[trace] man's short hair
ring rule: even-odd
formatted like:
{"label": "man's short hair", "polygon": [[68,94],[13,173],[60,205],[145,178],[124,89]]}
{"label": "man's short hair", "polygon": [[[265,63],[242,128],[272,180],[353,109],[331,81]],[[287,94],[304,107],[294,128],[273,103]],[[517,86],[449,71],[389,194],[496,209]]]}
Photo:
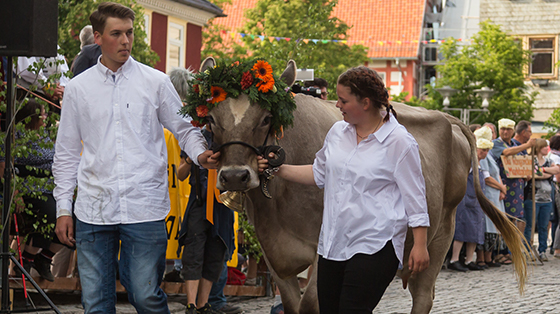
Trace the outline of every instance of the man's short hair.
{"label": "man's short hair", "polygon": [[550,148],[556,150],[560,150],[560,136],[558,135],[553,135],[549,140],[550,144]]}
{"label": "man's short hair", "polygon": [[104,2],[99,5],[97,10],[92,13],[89,18],[94,32],[98,32],[102,35],[106,24],[107,17],[111,17],[123,19],[131,19],[133,22],[135,19],[135,14],[133,10],[123,5],[117,3],[111,2]]}
{"label": "man's short hair", "polygon": [[84,48],[82,47],[84,46],[92,44],[95,42],[94,38],[92,25],[85,25],[80,32],[79,37],[81,43],[80,45],[80,49]]}
{"label": "man's short hair", "polygon": [[323,87],[328,88],[328,83],[325,79],[321,78],[316,78],[312,81],[305,81],[304,86],[307,87],[317,86],[317,87],[321,88]]}
{"label": "man's short hair", "polygon": [[524,120],[522,120],[518,122],[515,128],[515,133],[518,134],[519,134],[526,130],[531,126],[531,122]]}

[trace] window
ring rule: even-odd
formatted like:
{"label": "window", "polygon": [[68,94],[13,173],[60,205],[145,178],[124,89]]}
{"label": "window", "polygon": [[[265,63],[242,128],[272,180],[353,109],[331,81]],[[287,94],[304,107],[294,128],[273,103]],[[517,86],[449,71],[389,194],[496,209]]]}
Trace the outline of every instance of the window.
{"label": "window", "polygon": [[146,14],[144,14],[144,22],[143,27],[146,34],[145,42],[149,45],[150,45],[150,40],[149,42],[150,36],[150,28],[149,30],[150,22],[150,15]]}
{"label": "window", "polygon": [[169,23],[168,34],[168,49],[167,68],[168,72],[172,67],[184,67],[184,26],[174,23]]}
{"label": "window", "polygon": [[532,53],[532,62],[529,67],[529,76],[545,76],[554,75],[555,45],[554,38],[529,38],[529,48]]}

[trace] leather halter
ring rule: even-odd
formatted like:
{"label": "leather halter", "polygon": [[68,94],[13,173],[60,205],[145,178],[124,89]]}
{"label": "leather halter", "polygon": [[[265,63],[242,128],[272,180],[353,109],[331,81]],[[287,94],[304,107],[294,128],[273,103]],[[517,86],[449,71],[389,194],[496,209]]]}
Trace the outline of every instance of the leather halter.
{"label": "leather halter", "polygon": [[[276,169],[284,163],[285,159],[285,151],[281,146],[275,145],[266,145],[271,128],[265,138],[263,145],[256,147],[248,143],[241,141],[231,141],[218,145],[213,139],[211,148],[214,153],[221,151],[224,148],[231,145],[241,145],[249,148],[258,156],[268,159],[269,168],[264,171],[264,173],[259,175],[260,181],[261,191],[265,197],[271,199],[272,197],[268,190],[268,183],[273,177],[273,173],[278,170]],[[271,152],[275,154],[275,158],[268,157]]]}

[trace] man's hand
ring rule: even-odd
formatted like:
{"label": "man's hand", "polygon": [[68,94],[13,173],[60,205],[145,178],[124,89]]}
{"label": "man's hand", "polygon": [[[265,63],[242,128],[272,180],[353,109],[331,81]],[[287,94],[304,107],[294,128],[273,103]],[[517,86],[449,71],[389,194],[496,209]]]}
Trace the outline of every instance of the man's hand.
{"label": "man's hand", "polygon": [[220,155],[220,151],[215,153],[211,150],[207,150],[198,156],[198,161],[199,165],[207,169],[216,169],[218,165],[218,160]]}
{"label": "man's hand", "polygon": [[74,238],[73,220],[71,216],[62,216],[57,219],[55,232],[60,242],[69,246],[72,247],[74,246],[76,242]]}
{"label": "man's hand", "polygon": [[536,144],[536,140],[538,139],[534,138],[530,138],[526,144],[530,147],[534,147]]}
{"label": "man's hand", "polygon": [[428,268],[430,261],[429,254],[426,245],[414,245],[411,251],[408,262],[409,270],[411,270],[413,275],[417,273],[421,272]]}

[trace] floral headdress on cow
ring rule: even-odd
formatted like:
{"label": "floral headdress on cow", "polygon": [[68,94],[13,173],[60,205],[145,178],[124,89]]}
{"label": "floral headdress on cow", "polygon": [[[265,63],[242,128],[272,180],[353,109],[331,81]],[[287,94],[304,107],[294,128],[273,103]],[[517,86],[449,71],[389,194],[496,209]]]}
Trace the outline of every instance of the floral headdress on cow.
{"label": "floral headdress on cow", "polygon": [[272,129],[277,132],[284,126],[291,126],[293,122],[293,112],[297,107],[288,86],[276,76],[269,63],[263,60],[254,60],[241,62],[237,61],[232,64],[227,64],[219,61],[214,68],[209,68],[202,72],[194,75],[194,79],[189,82],[190,89],[185,100],[186,104],[180,111],[183,115],[187,114],[191,116],[193,125],[199,127],[207,124],[207,113],[229,97],[236,98],[243,93],[247,95],[251,102],[259,104],[262,108],[271,112],[272,116]]}

